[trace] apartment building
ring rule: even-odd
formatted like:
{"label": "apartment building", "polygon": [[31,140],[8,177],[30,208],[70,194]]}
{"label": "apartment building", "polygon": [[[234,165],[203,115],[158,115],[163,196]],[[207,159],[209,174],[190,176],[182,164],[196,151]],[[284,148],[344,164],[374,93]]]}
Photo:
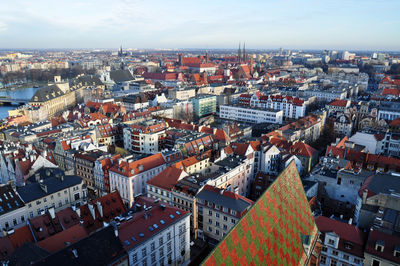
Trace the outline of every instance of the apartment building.
{"label": "apartment building", "polygon": [[318,216],[315,220],[317,227],[321,233],[320,237],[322,244],[320,259],[320,265],[350,265],[354,266],[359,265],[363,265],[364,254],[363,249],[366,234],[356,227],[356,226],[322,216]]}
{"label": "apartment building", "polygon": [[283,110],[276,110],[259,108],[243,107],[232,105],[221,105],[219,114],[220,118],[243,122],[252,123],[265,123],[282,124],[283,120]]}
{"label": "apartment building", "polygon": [[26,207],[24,203],[19,196],[14,190],[11,185],[0,185],[0,228],[4,231],[8,231],[19,228],[25,225],[27,220],[27,216]]}
{"label": "apartment building", "polygon": [[26,206],[26,217],[31,218],[41,215],[50,208],[52,207],[57,211],[64,209],[71,206],[81,206],[85,201],[87,196],[87,192],[81,177],[64,175],[62,170],[50,168],[42,168],[33,176],[29,178],[30,183],[22,187],[18,187],[17,191]]}
{"label": "apartment building", "polygon": [[190,261],[190,247],[189,212],[173,207],[161,204],[152,203],[141,211],[135,214],[133,218],[128,221],[122,223],[118,228],[118,235],[129,257],[129,265],[188,265]]}
{"label": "apartment building", "polygon": [[255,107],[266,109],[279,110],[277,111],[283,110],[283,116],[289,118],[293,118],[297,119],[300,117],[304,117],[306,113],[306,107],[309,103],[309,102],[299,98],[290,96],[276,95],[263,95],[260,93],[256,93],[252,95],[248,94],[242,94],[238,99],[238,105],[242,106],[254,108]]}
{"label": "apartment building", "polygon": [[203,189],[196,194],[198,223],[199,229],[199,234],[203,233],[205,237],[220,241],[235,225],[241,217],[243,217],[253,204],[251,200],[229,191],[207,185],[205,185]]}
{"label": "apartment building", "polygon": [[140,153],[150,154],[154,154],[160,151],[162,147],[163,141],[166,136],[165,130],[167,129],[168,125],[166,122],[159,122],[154,120],[150,120],[139,124],[134,124],[128,127],[123,129],[124,141],[124,148],[128,150]]}
{"label": "apartment building", "polygon": [[125,204],[131,206],[134,202],[134,197],[140,194],[146,195],[146,182],[156,176],[166,168],[166,163],[161,153],[157,153],[135,161],[132,156],[117,160],[109,170],[110,187],[110,191],[118,190]]}

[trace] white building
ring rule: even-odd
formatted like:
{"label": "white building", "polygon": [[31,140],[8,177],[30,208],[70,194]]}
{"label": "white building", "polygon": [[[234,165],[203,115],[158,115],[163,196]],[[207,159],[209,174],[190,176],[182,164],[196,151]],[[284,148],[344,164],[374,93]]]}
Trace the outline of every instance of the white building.
{"label": "white building", "polygon": [[129,265],[188,265],[190,261],[190,213],[168,205],[155,204],[150,206],[143,205],[145,209],[140,212],[134,214],[133,219],[122,223],[118,229],[118,235],[129,257]]}
{"label": "white building", "polygon": [[359,265],[363,265],[363,246],[365,240],[362,231],[357,228],[356,226],[331,219],[323,216],[318,216],[315,220],[317,226],[321,234],[321,239],[323,242],[320,258],[320,265],[350,265],[354,266]]}
{"label": "white building", "polygon": [[159,152],[159,141],[166,136],[165,129],[169,126],[164,122],[160,122],[150,121],[150,123],[144,124],[135,124],[131,125],[123,130],[124,138],[124,148],[131,151],[148,154],[154,154]]}
{"label": "white building", "polygon": [[17,193],[12,189],[11,185],[2,185],[0,188],[0,228],[3,230],[10,231],[16,229],[25,225],[27,220],[26,213],[26,207],[24,203]]}
{"label": "white building", "polygon": [[273,110],[260,109],[254,108],[249,108],[236,106],[220,105],[220,111],[219,115],[221,118],[250,123],[267,123],[282,124],[283,120],[283,111]]}
{"label": "white building", "polygon": [[146,182],[158,174],[166,168],[166,163],[161,153],[158,153],[135,161],[132,157],[128,157],[119,160],[109,169],[110,191],[118,190],[124,202],[130,206],[134,203],[134,197],[140,194],[146,195]]}
{"label": "white building", "polygon": [[266,109],[278,110],[283,110],[283,116],[285,117],[298,119],[300,117],[304,117],[306,113],[306,105],[309,103],[301,99],[292,96],[272,95],[266,95],[252,94],[254,95],[246,94],[242,94],[238,99],[239,105],[253,108],[256,107]]}

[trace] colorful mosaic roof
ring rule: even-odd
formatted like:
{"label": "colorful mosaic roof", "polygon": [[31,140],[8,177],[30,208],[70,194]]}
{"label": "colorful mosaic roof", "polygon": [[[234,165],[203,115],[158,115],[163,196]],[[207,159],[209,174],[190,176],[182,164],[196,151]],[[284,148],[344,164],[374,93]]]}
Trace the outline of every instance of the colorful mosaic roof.
{"label": "colorful mosaic roof", "polygon": [[311,211],[299,176],[293,161],[278,177],[246,214],[220,243],[202,264],[207,266],[220,265],[302,265],[306,264],[317,236],[317,228]]}

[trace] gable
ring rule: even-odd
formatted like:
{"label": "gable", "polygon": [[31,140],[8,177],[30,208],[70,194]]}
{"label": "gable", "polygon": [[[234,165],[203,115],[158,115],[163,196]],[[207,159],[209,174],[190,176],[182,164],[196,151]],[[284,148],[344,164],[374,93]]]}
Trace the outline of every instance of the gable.
{"label": "gable", "polygon": [[[277,178],[247,213],[218,245],[203,263],[208,266],[215,265],[235,265],[239,263],[242,265],[260,265],[264,262],[267,265],[304,265],[309,257],[317,237],[317,230],[298,172],[293,161]],[[310,239],[311,247],[306,254],[304,247],[303,240],[305,236]]]}

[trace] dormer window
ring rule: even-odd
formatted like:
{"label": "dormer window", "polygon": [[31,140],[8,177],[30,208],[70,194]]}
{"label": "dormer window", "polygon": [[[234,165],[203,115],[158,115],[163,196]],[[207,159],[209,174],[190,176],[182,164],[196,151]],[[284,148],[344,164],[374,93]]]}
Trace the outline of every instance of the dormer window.
{"label": "dormer window", "polygon": [[344,245],[345,249],[351,250],[353,248],[353,244],[349,242],[345,242]]}
{"label": "dormer window", "polygon": [[384,250],[385,242],[382,240],[378,240],[376,241],[375,250],[377,250],[379,252],[383,252]]}
{"label": "dormer window", "polygon": [[393,256],[399,258],[400,258],[400,246],[395,245],[394,249],[394,253]]}

